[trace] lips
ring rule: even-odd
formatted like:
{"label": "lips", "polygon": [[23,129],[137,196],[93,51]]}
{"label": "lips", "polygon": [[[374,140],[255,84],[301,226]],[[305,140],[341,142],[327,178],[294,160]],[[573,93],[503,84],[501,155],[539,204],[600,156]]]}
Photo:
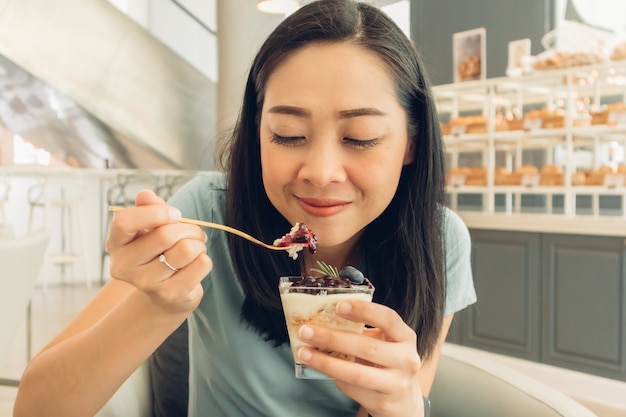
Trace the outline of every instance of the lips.
{"label": "lips", "polygon": [[350,203],[349,201],[325,198],[297,198],[298,202],[304,211],[313,216],[320,217],[328,217],[337,214],[347,208]]}

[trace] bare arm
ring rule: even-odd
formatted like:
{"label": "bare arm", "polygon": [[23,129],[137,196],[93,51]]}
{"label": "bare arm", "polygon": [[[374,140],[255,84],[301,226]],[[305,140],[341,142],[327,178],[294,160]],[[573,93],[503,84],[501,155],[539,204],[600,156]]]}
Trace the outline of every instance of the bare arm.
{"label": "bare arm", "polygon": [[[211,270],[211,261],[205,254],[204,233],[195,226],[178,224],[162,201],[151,193],[138,194],[138,207],[116,214],[107,244],[111,257],[111,270],[114,277],[73,321],[30,362],[23,375],[14,409],[14,417],[39,415],[54,416],[75,416],[94,415],[132,373],[190,313],[198,304],[202,296],[201,279]],[[179,269],[175,274],[156,259],[159,253],[166,252]]]}
{"label": "bare arm", "polygon": [[420,371],[419,380],[423,395],[427,397],[429,396],[436,373],[443,345],[445,342],[454,315],[450,314],[444,318],[442,327],[437,345],[429,361],[423,363]]}

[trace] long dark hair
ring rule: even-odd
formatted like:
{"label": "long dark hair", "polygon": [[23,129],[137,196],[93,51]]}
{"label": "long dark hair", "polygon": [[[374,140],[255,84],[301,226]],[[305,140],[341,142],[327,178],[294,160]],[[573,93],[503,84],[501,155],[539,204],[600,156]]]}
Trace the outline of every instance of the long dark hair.
{"label": "long dark hair", "polygon": [[[444,156],[437,114],[421,59],[413,45],[392,20],[375,7],[352,0],[321,0],[304,6],[281,23],[262,45],[253,62],[246,84],[242,108],[225,156],[225,167],[228,173],[227,222],[268,242],[284,234],[292,226],[269,202],[262,183],[259,135],[259,123],[267,80],[278,65],[296,50],[314,42],[350,42],[377,53],[387,65],[394,82],[397,96],[407,115],[409,137],[415,147],[415,161],[403,168],[398,189],[390,204],[380,216],[367,226],[359,243],[360,252],[366,266],[366,272],[376,287],[374,300],[395,309],[418,334],[417,350],[424,359],[430,357],[442,326],[445,292],[442,210],[444,198]],[[288,339],[277,288],[277,280],[280,275],[300,275],[300,265],[281,253],[272,253],[235,237],[230,240],[232,259],[245,295],[242,318],[276,346],[285,343]]]}

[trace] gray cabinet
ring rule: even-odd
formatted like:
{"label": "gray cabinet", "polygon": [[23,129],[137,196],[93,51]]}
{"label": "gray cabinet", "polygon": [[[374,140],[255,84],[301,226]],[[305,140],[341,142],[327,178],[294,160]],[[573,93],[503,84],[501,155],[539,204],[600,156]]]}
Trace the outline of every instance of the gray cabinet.
{"label": "gray cabinet", "polygon": [[543,333],[542,362],[619,379],[626,380],[626,250],[623,238],[611,237],[543,235],[543,284],[544,304],[542,322]]}
{"label": "gray cabinet", "polygon": [[472,266],[478,299],[476,304],[457,314],[447,340],[489,351],[626,381],[626,251],[624,238],[480,230],[472,229]]}
{"label": "gray cabinet", "polygon": [[467,342],[475,346],[510,355],[536,360],[539,356],[537,335],[539,331],[538,311],[539,307],[539,284],[536,278],[539,272],[539,236],[534,233],[496,233],[485,231],[472,231],[473,242],[472,261],[476,289],[479,294],[489,294],[489,297],[482,297],[479,307],[468,311],[468,323],[465,335]]}

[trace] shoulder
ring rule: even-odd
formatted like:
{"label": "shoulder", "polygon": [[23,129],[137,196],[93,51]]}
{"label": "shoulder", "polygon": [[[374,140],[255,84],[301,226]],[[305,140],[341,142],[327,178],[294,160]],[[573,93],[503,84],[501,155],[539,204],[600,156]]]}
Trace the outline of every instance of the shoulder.
{"label": "shoulder", "polygon": [[197,175],[180,188],[169,201],[170,204],[179,208],[185,217],[195,218],[210,221],[222,221],[225,209],[225,199],[227,183],[227,178],[225,173],[219,172],[205,172]]}
{"label": "shoulder", "polygon": [[443,220],[444,228],[444,237],[446,245],[446,248],[457,247],[457,248],[461,247],[468,248],[471,244],[471,239],[469,231],[467,227],[459,215],[451,209],[444,207],[444,211],[443,215],[444,221]]}
{"label": "shoulder", "polygon": [[445,314],[447,315],[461,310],[476,301],[476,293],[473,283],[471,263],[471,240],[469,230],[458,214],[445,207],[444,220],[445,265],[446,273],[446,299]]}
{"label": "shoulder", "polygon": [[203,191],[211,190],[218,191],[225,191],[227,184],[227,177],[225,173],[216,171],[206,171],[198,174],[184,185],[180,190],[192,191],[190,190]]}

